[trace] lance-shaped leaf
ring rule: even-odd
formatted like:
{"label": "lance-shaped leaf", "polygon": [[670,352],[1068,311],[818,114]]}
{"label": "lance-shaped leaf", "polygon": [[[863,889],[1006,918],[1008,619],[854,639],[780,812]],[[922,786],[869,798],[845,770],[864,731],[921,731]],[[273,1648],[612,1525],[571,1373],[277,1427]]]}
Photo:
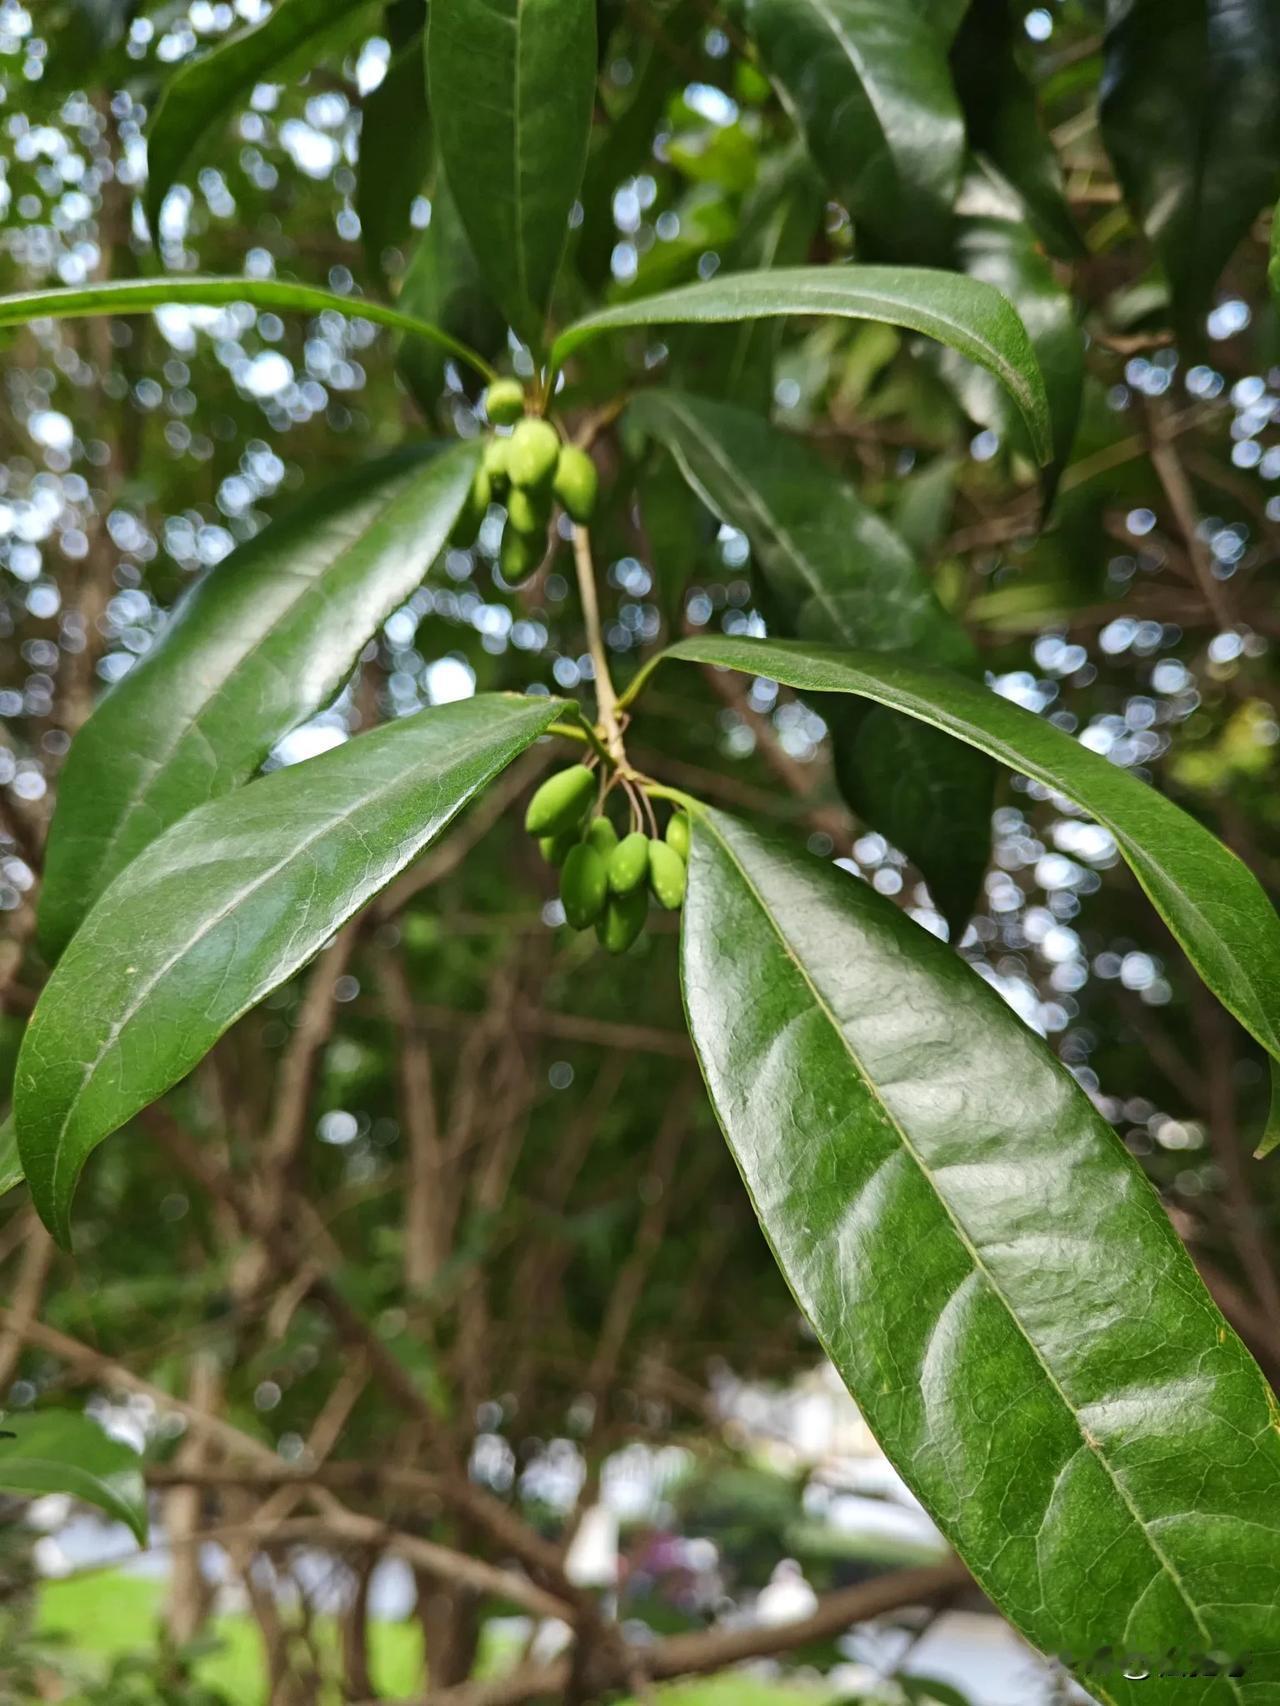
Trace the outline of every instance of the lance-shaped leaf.
{"label": "lance-shaped leaf", "polygon": [[888,323],[930,336],[990,370],[1009,391],[1025,420],[1038,457],[1046,462],[1052,451],[1049,413],[1042,376],[1024,326],[1004,296],[989,284],[951,272],[927,268],[842,265],[788,268],[730,275],[607,308],[571,325],[557,339],[551,351],[552,367],[559,367],[578,347],[611,330],[667,324],[715,324],[774,317],[839,317]]}
{"label": "lance-shaped leaf", "polygon": [[89,1416],[77,1411],[51,1410],[28,1414],[6,1414],[0,1422],[0,1490],[37,1497],[52,1493],[69,1495],[90,1504],[128,1526],[141,1545],[148,1539],[146,1489],[139,1455],[127,1445],[110,1437]]}
{"label": "lance-shaped leaf", "polygon": [[363,298],[342,295],[315,287],[276,279],[168,276],[159,278],[27,292],[0,298],[0,326],[26,325],[34,320],[141,314],[169,306],[214,307],[243,302],[265,310],[311,314],[334,312],[348,319],[363,319],[429,341],[471,366],[487,378],[495,377],[494,369],[483,358],[440,327],[401,310]]}
{"label": "lance-shaped leaf", "polygon": [[568,232],[568,218],[583,181],[597,76],[595,0],[454,0],[431,10],[427,41],[428,78],[438,144],[455,201],[490,289],[523,339],[538,348]]}
{"label": "lance-shaped leaf", "polygon": [[[904,657],[848,652],[805,642],[740,639],[707,635],[680,641],[662,656],[715,664],[770,678],[803,691],[851,693],[891,707],[949,733],[1071,799],[1111,832],[1121,853],[1208,987],[1277,1063],[1280,1059],[1280,920],[1250,869],[1207,830],[1164,796],[1039,717],[962,676],[924,666]],[[1267,1140],[1274,1143],[1280,1111],[1276,1106]],[[643,683],[641,676],[629,691],[630,698]]]}
{"label": "lance-shaped leaf", "polygon": [[[961,959],[854,876],[776,843],[717,813],[696,814],[682,940],[683,985],[691,1032],[718,1116],[782,1272],[889,1457],[1003,1613],[1038,1647],[1071,1658],[1099,1699],[1117,1706],[1242,1706],[1271,1699],[1280,1681],[1274,1609],[1280,1598],[1280,1431],[1266,1382],[1207,1294],[1150,1186],[1111,1128],[1047,1048]],[[1227,1655],[1218,1681],[1126,1680],[1122,1672],[1156,1671],[1168,1651]]]}
{"label": "lance-shaped leaf", "polygon": [[[711,510],[750,539],[761,600],[772,630],[869,649],[908,650],[929,661],[976,671],[976,654],[962,626],[944,610],[910,552],[895,531],[811,450],[748,410],[664,390],[642,393],[631,406],[631,417],[674,452],[688,480]],[[831,724],[837,776],[853,810],[911,857],[920,867],[940,910],[958,935],[969,915],[988,859],[995,773],[988,760],[934,730],[875,705],[823,698],[818,707]]]}
{"label": "lance-shaped leaf", "polygon": [[363,101],[355,199],[365,253],[375,274],[382,276],[387,251],[406,242],[410,235],[412,204],[426,183],[432,159],[432,133],[427,103],[422,38],[420,31],[394,53],[382,82]]}
{"label": "lance-shaped leaf", "polygon": [[983,169],[1008,184],[1021,200],[1027,220],[1054,254],[1073,260],[1087,251],[1068,207],[1060,162],[1040,117],[1035,89],[1018,61],[1017,43],[1025,40],[1021,14],[1009,0],[971,0],[952,50],[952,67],[965,115],[970,147]]}
{"label": "lance-shaped leaf", "polygon": [[383,620],[415,589],[445,543],[469,490],[480,453],[477,443],[390,457],[302,506],[232,554],[197,586],[160,645],[107,696],[74,740],[60,784],[40,905],[40,942],[56,958],[97,897],[129,861],[186,812],[239,785],[254,773],[279,739],[332,697]]}
{"label": "lance-shaped leaf", "polygon": [[946,36],[919,0],[746,0],[745,23],[763,62],[833,193],[848,207],[856,223],[872,232],[884,252],[904,258],[936,259],[944,254],[953,198],[959,181],[965,143],[963,120],[949,74]]}
{"label": "lance-shaped leaf", "polygon": [[36,1207],[60,1241],[68,1242],[70,1197],[85,1159],[96,1145],[190,1070],[233,1022],[302,966],[336,930],[438,836],[469,800],[544,731],[564,706],[550,699],[487,695],[417,713],[296,766],[280,770],[188,814],[120,874],[79,929],[38,1001],[19,1054],[13,1095],[20,1154]]}
{"label": "lance-shaped leaf", "polygon": [[247,100],[255,84],[288,75],[294,57],[305,51],[310,62],[322,40],[363,13],[372,14],[371,0],[280,0],[262,22],[232,35],[209,52],[186,62],[168,79],[148,130],[146,211],[153,235],[158,229],[160,211],[165,197],[196,151],[237,103]]}
{"label": "lance-shaped leaf", "polygon": [[1109,8],[1100,112],[1102,134],[1131,208],[1156,250],[1171,284],[1178,321],[1193,336],[1225,264],[1257,214],[1280,190],[1280,11],[1271,0],[1114,0]]}

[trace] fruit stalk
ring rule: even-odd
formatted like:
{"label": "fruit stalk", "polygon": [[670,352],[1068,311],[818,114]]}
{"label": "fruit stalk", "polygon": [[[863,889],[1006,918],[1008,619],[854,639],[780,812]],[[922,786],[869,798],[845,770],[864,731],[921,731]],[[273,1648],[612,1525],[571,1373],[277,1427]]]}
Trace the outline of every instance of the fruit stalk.
{"label": "fruit stalk", "polygon": [[575,563],[589,651],[593,666],[599,724],[604,744],[611,759],[619,766],[626,764],[617,696],[611,677],[602,632],[589,533],[584,525],[575,525],[573,538]]}

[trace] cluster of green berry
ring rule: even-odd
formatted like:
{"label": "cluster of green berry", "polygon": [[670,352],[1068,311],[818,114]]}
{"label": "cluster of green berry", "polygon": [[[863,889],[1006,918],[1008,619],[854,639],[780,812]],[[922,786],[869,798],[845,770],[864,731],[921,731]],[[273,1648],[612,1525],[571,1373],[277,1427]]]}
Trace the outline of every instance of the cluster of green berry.
{"label": "cluster of green berry", "polygon": [[561,870],[560,896],[567,922],[579,931],[595,925],[600,943],[613,954],[625,953],[639,936],[647,916],[650,892],[662,907],[675,911],[683,903],[691,820],[680,810],[669,819],[664,840],[634,830],[620,839],[609,817],[590,814],[597,792],[597,775],[585,765],[576,765],[549,777],[531,798],[525,821],[527,831],[538,838],[543,857]]}
{"label": "cluster of green berry", "polygon": [[585,525],[595,509],[599,479],[593,459],[579,447],[563,444],[554,426],[543,418],[525,415],[525,391],[514,378],[494,380],[485,394],[485,411],[492,425],[514,427],[509,436],[490,436],[467,500],[451,534],[451,543],[465,549],[474,543],[491,501],[503,501],[508,512],[498,560],[504,580],[515,587],[537,571],[546,553],[548,529],[557,500],[574,522]]}

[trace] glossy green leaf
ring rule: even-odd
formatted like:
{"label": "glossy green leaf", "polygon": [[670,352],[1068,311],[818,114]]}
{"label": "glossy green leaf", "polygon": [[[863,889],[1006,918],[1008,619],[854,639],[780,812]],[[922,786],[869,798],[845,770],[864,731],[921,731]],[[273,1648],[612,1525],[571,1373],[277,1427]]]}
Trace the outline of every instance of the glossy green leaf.
{"label": "glossy green leaf", "polygon": [[848,207],[857,225],[871,232],[884,253],[904,259],[940,259],[945,253],[953,200],[960,179],[965,143],[963,120],[948,69],[946,35],[920,0],[745,0],[745,24],[760,57],[834,195]]}
{"label": "glossy green leaf", "polygon": [[238,550],[197,585],[159,646],[110,692],[76,737],[63,772],[51,831],[39,916],[41,943],[51,958],[60,953],[96,899],[125,865],[186,812],[238,786],[254,773],[277,741],[334,696],[379,625],[416,588],[443,547],[469,492],[481,447],[472,443],[393,456],[322,492]]}
{"label": "glossy green leaf", "polygon": [[[1280,1677],[1274,1609],[1280,1597],[1280,1442],[1276,1406],[1261,1374],[1214,1306],[1139,1166],[1064,1067],[973,970],[864,882],[705,810],[696,817],[682,938],[683,985],[691,1032],[717,1113],[784,1276],[885,1451],[996,1604],[1036,1646],[1071,1659],[1099,1700],[1118,1706],[1241,1706],[1273,1700]],[[1247,1680],[1126,1680],[1116,1654],[1161,1657],[1170,1649],[1242,1658]],[[1087,1662],[1108,1648],[1095,1677]]]}
{"label": "glossy green leaf", "polygon": [[426,184],[432,159],[432,135],[427,101],[421,32],[394,54],[382,82],[362,102],[360,141],[354,202],[366,255],[375,274],[383,274],[387,252],[406,243],[411,234],[411,206]]}
{"label": "glossy green leaf", "polygon": [[96,1145],[190,1070],[234,1021],[300,968],[335,931],[439,835],[469,800],[538,736],[564,707],[551,699],[489,694],[414,714],[298,765],[276,771],[185,816],[128,866],[102,896],[65,952],[34,1010],[18,1059],[14,1097],[20,1153],[36,1207],[59,1239],[68,1242],[70,1201],[84,1160]]}
{"label": "glossy green leaf", "polygon": [[583,181],[596,82],[596,20],[594,0],[452,0],[431,10],[427,44],[428,77],[438,144],[457,206],[490,289],[523,339],[539,348],[568,231],[568,218]]}
{"label": "glossy green leaf", "polygon": [[823,267],[799,267],[730,275],[608,308],[573,324],[558,337],[551,352],[552,366],[559,366],[582,345],[611,330],[669,324],[713,324],[774,317],[836,317],[883,322],[930,336],[989,369],[1010,392],[1027,424],[1037,455],[1047,462],[1053,448],[1044,382],[1025,329],[1009,302],[993,287],[955,273],[925,268],[838,265]]}
{"label": "glossy green leaf", "polygon": [[[909,650],[927,660],[973,671],[977,657],[963,627],[940,606],[927,579],[893,529],[814,453],[749,410],[657,389],[637,397],[630,415],[673,451],[691,484],[714,513],[748,537],[770,631],[874,650]],[[949,737],[882,707],[823,698],[817,707],[831,725],[837,776],[853,811],[916,861],[955,935],[967,920],[989,857],[995,771],[985,757],[956,747]]]}
{"label": "glossy green leaf", "polygon": [[167,276],[159,278],[27,292],[0,298],[0,326],[24,325],[35,320],[149,313],[168,305],[202,307],[247,303],[260,309],[311,314],[334,312],[348,319],[363,319],[425,340],[440,347],[489,378],[495,374],[488,362],[440,327],[383,303],[277,279]]}
{"label": "glossy green leaf", "polygon": [[[506,321],[487,289],[451,193],[438,163],[431,195],[431,220],[426,230],[419,235],[396,302],[401,311],[441,326],[448,334],[487,355],[506,347]],[[447,351],[410,337],[402,342],[396,365],[429,419],[436,413],[443,385]]]}
{"label": "glossy green leaf", "polygon": [[[1017,206],[996,186],[975,178],[967,182],[957,229],[957,261],[967,274],[1000,290],[1015,307],[1027,331],[1043,376],[1050,410],[1054,455],[1044,478],[1049,498],[1070,456],[1079,419],[1084,375],[1084,341],[1073,298],[1059,283],[1030,226],[1017,217]],[[987,371],[946,349],[941,359],[969,415],[1024,449],[1029,448],[1024,427],[1006,394]]]}
{"label": "glossy green leaf", "polygon": [[1280,303],[1280,206],[1278,206],[1273,216],[1269,270],[1269,282],[1273,297]]}
{"label": "glossy green leaf", "polygon": [[17,1147],[16,1129],[12,1112],[0,1122],[0,1197],[23,1181],[24,1175]]}
{"label": "glossy green leaf", "polygon": [[0,1490],[36,1497],[48,1494],[67,1494],[92,1505],[128,1527],[141,1545],[146,1543],[148,1530],[146,1488],[138,1454],[125,1444],[108,1436],[96,1422],[82,1412],[52,1410],[5,1415],[0,1422]]}
{"label": "glossy green leaf", "polygon": [[1280,192],[1280,11],[1271,0],[1115,0],[1109,10],[1100,114],[1103,137],[1132,210],[1155,248],[1171,285],[1177,317],[1194,336],[1223,268],[1255,217]]}
{"label": "glossy green leaf", "polygon": [[1251,871],[1205,828],[1162,795],[1041,718],[959,675],[921,665],[908,658],[850,652],[806,642],[737,639],[708,635],[680,641],[662,655],[720,665],[777,680],[802,691],[845,692],[868,698],[942,729],[1070,799],[1113,834],[1119,850],[1208,987],[1274,1059],[1280,1062],[1280,920]]}
{"label": "glossy green leaf", "polygon": [[965,115],[970,147],[982,168],[1009,186],[1019,196],[1026,218],[1052,253],[1068,259],[1080,257],[1086,250],[1067,203],[1061,165],[1039,114],[1035,89],[1023,69],[1016,48],[1020,40],[1025,45],[1025,10],[1009,0],[972,0],[952,50],[952,67]]}
{"label": "glossy green leaf", "polygon": [[237,103],[246,101],[257,83],[285,77],[295,56],[305,52],[309,63],[323,38],[364,12],[375,16],[371,0],[279,0],[262,22],[233,34],[210,51],[182,64],[166,83],[148,130],[146,211],[153,235],[158,231],[160,210],[166,195],[185,170],[199,146],[207,142]]}

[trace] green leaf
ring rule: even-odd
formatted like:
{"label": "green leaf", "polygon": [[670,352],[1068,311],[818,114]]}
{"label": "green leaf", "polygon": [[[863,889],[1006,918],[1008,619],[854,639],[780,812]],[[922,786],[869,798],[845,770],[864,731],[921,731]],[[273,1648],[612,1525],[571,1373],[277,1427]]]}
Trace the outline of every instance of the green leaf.
{"label": "green leaf", "polygon": [[411,234],[411,205],[426,183],[432,159],[432,137],[426,92],[422,36],[420,32],[393,56],[383,80],[363,101],[355,199],[366,256],[374,273],[383,276],[387,252],[403,245]]}
{"label": "green leaf", "polygon": [[14,1118],[11,1111],[0,1123],[0,1197],[22,1182],[24,1175],[18,1152]]}
{"label": "green leaf", "polygon": [[1038,458],[1047,462],[1053,449],[1044,382],[1026,331],[1014,310],[999,291],[975,279],[931,268],[839,266],[785,268],[726,276],[602,310],[571,325],[557,339],[550,354],[553,369],[594,338],[612,330],[665,324],[720,323],[785,316],[836,317],[883,322],[931,336],[990,370],[1010,392],[1027,424]]}
{"label": "green leaf", "polygon": [[1021,26],[1026,12],[1007,0],[972,0],[952,51],[952,66],[965,114],[970,146],[983,169],[1010,187],[1020,199],[1026,218],[1052,253],[1067,259],[1077,259],[1087,251],[1067,203],[1059,159],[1041,121],[1035,90],[1020,63],[1015,44],[1026,36]]}
{"label": "green leaf", "polygon": [[248,303],[259,309],[314,314],[333,311],[348,319],[364,319],[429,341],[473,367],[488,379],[496,375],[488,362],[440,327],[392,307],[368,299],[341,295],[311,286],[276,279],[168,276],[158,279],[146,279],[22,293],[0,298],[0,326],[24,325],[36,320],[148,313],[168,305],[207,306]]}
{"label": "green leaf", "polygon": [[[506,322],[487,290],[449,188],[438,165],[431,197],[431,220],[419,237],[397,298],[400,310],[436,324],[468,345],[487,353],[506,346]],[[418,339],[406,339],[398,353],[397,366],[429,419],[435,413],[444,381],[445,353]]]}
{"label": "green leaf", "polygon": [[148,176],[145,207],[153,238],[158,231],[160,211],[165,197],[187,166],[194,152],[225,119],[231,108],[248,97],[256,83],[286,76],[295,57],[304,53],[309,67],[322,39],[363,11],[371,11],[371,0],[280,0],[261,23],[232,35],[210,51],[183,64],[166,83],[147,134]]}
{"label": "green leaf", "polygon": [[25,1495],[67,1494],[90,1504],[128,1526],[140,1544],[146,1544],[148,1529],[146,1491],[139,1455],[128,1446],[110,1437],[88,1416],[80,1412],[53,1410],[7,1415],[0,1424],[0,1441],[0,1489]]}
{"label": "green leaf", "polygon": [[41,943],[51,959],[61,952],[98,896],[134,857],[186,812],[238,786],[255,772],[276,742],[334,695],[383,621],[418,585],[442,548],[467,497],[480,454],[478,442],[391,456],[322,493],[236,551],[197,585],[159,646],[109,693],[74,740],[63,774],[48,849],[39,918]]}
{"label": "green leaf", "polygon": [[[662,390],[641,393],[629,410],[633,418],[674,453],[690,483],[717,517],[748,536],[771,630],[876,650],[910,650],[928,660],[975,671],[977,657],[963,627],[940,606],[927,579],[893,529],[810,450],[748,410]],[[817,707],[831,725],[837,777],[853,811],[916,861],[955,936],[967,920],[988,859],[995,773],[988,760],[975,753],[958,751],[949,737],[880,707],[823,698]]]}
{"label": "green leaf", "polygon": [[1172,288],[1177,317],[1187,335],[1195,337],[1222,270],[1257,214],[1280,191],[1280,14],[1272,0],[1115,0],[1109,10],[1100,111],[1103,138],[1132,211],[1154,246]]}
{"label": "green leaf", "polygon": [[338,928],[436,839],[468,801],[548,727],[563,706],[552,699],[489,694],[404,718],[294,767],[278,770],[183,817],[120,874],[98,902],[64,954],[33,1012],[18,1059],[14,1102],[20,1153],[36,1207],[63,1244],[69,1239],[69,1208],[78,1174],[92,1148],[189,1071],[233,1022],[301,967]]}
{"label": "green leaf", "polygon": [[[683,640],[661,655],[719,665],[770,678],[803,691],[844,692],[868,698],[942,729],[1073,801],[1114,835],[1119,850],[1208,987],[1275,1060],[1280,1060],[1280,920],[1251,871],[1205,828],[1162,795],[1041,718],[959,675],[920,665],[907,658],[848,652],[807,642],[736,639],[709,635]],[[639,676],[628,697],[644,683]]]}
{"label": "green leaf", "polygon": [[[717,1114],[782,1272],[885,1451],[996,1605],[1039,1648],[1071,1657],[1099,1698],[1118,1706],[1198,1706],[1268,1699],[1278,1679],[1273,1611],[1280,1592],[1280,1432],[1267,1384],[1208,1296],[1150,1185],[1106,1121],[1042,1042],[962,960],[860,880],[705,809],[696,817],[682,936],[682,977],[691,1033]],[[1095,1681],[1086,1661],[1105,1647],[1110,1654],[1221,1651],[1247,1660],[1248,1682],[1127,1682],[1114,1662]]]}
{"label": "green leaf", "polygon": [[890,257],[935,260],[945,255],[953,200],[959,183],[965,146],[964,125],[948,68],[946,35],[919,0],[746,0],[745,21],[760,57],[831,189]]}
{"label": "green leaf", "polygon": [[[1049,403],[1054,453],[1045,475],[1046,498],[1051,499],[1059,477],[1069,459],[1079,419],[1084,375],[1084,341],[1072,295],[1060,285],[1029,226],[1016,216],[1017,204],[1010,208],[996,185],[986,192],[980,178],[967,183],[958,228],[957,259],[967,274],[999,290],[1013,304],[1026,328],[1044,380]],[[942,364],[970,416],[1027,450],[1025,428],[1005,393],[987,371],[949,350],[942,352]]]}
{"label": "green leaf", "polygon": [[583,181],[597,77],[595,0],[454,0],[432,8],[427,41],[428,78],[439,147],[456,204],[489,287],[521,338],[540,350],[546,317],[567,236],[569,215]]}

